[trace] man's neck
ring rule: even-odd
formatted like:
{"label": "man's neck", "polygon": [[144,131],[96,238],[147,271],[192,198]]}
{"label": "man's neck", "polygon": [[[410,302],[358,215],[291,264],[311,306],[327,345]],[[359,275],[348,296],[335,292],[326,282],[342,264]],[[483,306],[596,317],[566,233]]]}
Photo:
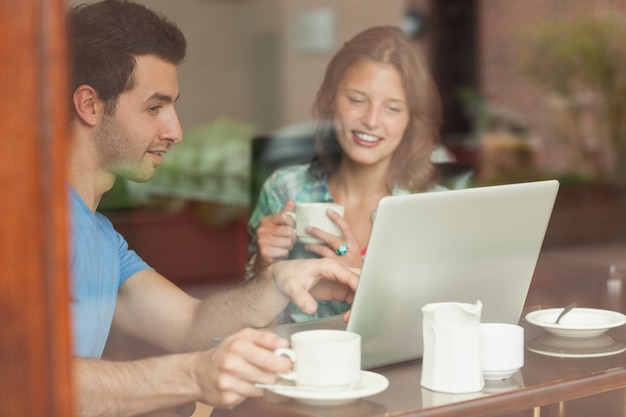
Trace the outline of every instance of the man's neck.
{"label": "man's neck", "polygon": [[70,175],[68,179],[69,182],[92,212],[96,211],[102,197],[104,193],[112,188],[113,182],[109,183],[112,185],[103,186],[102,184],[98,185],[96,181],[86,181],[83,179],[78,179],[74,176]]}
{"label": "man's neck", "polygon": [[98,135],[107,134],[102,131],[104,123],[106,103],[99,99],[96,92],[86,87],[76,91],[74,96],[75,104],[75,113],[70,122],[68,164],[68,180],[89,209],[95,212],[104,193],[110,190],[115,182],[115,174],[109,169],[98,145],[103,139],[98,139]]}
{"label": "man's neck", "polygon": [[90,152],[76,146],[70,148],[68,174],[68,181],[73,187],[88,207],[95,212],[104,193],[108,191],[113,187],[115,180],[115,175],[100,168],[98,161],[90,157]]}

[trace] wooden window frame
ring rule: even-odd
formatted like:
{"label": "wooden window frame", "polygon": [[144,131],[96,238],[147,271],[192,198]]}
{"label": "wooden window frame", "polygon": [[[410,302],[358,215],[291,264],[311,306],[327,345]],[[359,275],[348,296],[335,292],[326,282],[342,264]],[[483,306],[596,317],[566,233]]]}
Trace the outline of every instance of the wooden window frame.
{"label": "wooden window frame", "polygon": [[65,3],[61,0],[8,0],[0,2],[0,130],[0,178],[1,190],[0,246],[0,416],[74,416],[73,391],[71,369],[71,345],[69,311],[68,228],[65,175],[68,144],[68,70],[65,34]]}

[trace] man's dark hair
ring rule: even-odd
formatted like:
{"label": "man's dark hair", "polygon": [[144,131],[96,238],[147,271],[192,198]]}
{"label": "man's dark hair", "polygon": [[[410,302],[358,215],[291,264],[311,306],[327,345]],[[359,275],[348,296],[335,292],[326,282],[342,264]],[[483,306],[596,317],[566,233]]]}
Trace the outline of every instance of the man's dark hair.
{"label": "man's dark hair", "polygon": [[136,64],[135,56],[146,55],[154,55],[168,62],[177,65],[184,60],[187,46],[185,37],[175,24],[163,16],[142,5],[125,0],[106,0],[96,3],[79,5],[69,10],[68,17],[69,51],[72,64],[73,76],[71,86],[72,94],[78,86],[86,84],[94,88],[105,103],[108,112],[112,112],[120,94],[133,88],[134,84],[133,72]]}

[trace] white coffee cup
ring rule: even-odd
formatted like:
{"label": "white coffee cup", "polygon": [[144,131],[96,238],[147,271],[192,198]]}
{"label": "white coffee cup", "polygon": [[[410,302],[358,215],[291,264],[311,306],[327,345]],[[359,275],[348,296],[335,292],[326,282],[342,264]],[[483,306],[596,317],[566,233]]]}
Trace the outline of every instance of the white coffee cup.
{"label": "white coffee cup", "polygon": [[342,234],[341,229],[328,216],[326,212],[329,208],[344,217],[344,206],[340,204],[327,202],[310,202],[308,203],[297,203],[295,213],[288,212],[295,220],[295,227],[298,238],[301,242],[309,244],[326,244],[323,240],[317,238],[306,233],[306,227],[311,226],[319,228],[329,233],[339,236]]}
{"label": "white coffee cup", "polygon": [[340,330],[308,330],[295,333],[290,338],[292,348],[282,348],[275,351],[276,355],[284,355],[290,358],[294,364],[291,372],[278,375],[284,379],[294,381],[297,386],[310,387],[319,390],[337,390],[353,388],[359,382],[361,374],[361,336],[356,333]]}
{"label": "white coffee cup", "polygon": [[524,365],[524,329],[519,325],[503,323],[480,323],[481,349],[481,364],[484,380],[501,380],[510,378]]}

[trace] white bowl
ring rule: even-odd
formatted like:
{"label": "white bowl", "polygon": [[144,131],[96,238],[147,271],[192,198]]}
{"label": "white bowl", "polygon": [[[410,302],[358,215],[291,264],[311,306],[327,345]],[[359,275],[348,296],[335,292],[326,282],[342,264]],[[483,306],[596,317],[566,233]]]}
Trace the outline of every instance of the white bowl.
{"label": "white bowl", "polygon": [[542,327],[549,332],[555,335],[564,337],[581,338],[597,337],[605,333],[608,329],[620,326],[626,324],[626,315],[615,311],[586,308],[575,308],[562,317],[558,324],[554,323],[563,308],[552,308],[539,310],[528,313],[525,317],[529,323]]}

